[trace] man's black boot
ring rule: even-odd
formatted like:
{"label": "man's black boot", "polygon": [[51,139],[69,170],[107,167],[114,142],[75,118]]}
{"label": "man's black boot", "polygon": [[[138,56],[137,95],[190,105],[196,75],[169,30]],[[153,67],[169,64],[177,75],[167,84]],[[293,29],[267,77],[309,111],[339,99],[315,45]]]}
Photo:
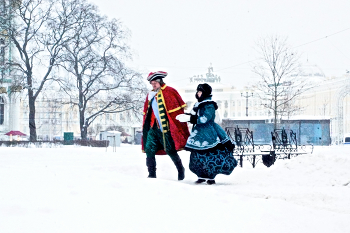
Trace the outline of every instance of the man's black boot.
{"label": "man's black boot", "polygon": [[185,169],[182,164],[182,162],[179,156],[180,155],[175,155],[177,156],[172,156],[171,158],[175,165],[178,171],[178,180],[183,180],[185,177]]}
{"label": "man's black boot", "polygon": [[155,157],[152,157],[148,158],[147,156],[146,160],[146,164],[148,168],[149,175],[148,178],[156,178],[156,162]]}

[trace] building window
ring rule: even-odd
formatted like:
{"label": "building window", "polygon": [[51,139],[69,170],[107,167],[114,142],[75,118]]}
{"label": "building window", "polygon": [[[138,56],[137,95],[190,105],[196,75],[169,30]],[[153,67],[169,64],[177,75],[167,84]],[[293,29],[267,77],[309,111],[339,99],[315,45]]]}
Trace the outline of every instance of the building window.
{"label": "building window", "polygon": [[6,5],[5,4],[5,0],[0,0],[0,12],[3,14],[5,14]]}
{"label": "building window", "polygon": [[217,102],[218,108],[221,108],[221,105],[222,101],[218,100]]}
{"label": "building window", "polygon": [[0,97],[0,125],[3,125],[4,121],[4,101],[3,97]]}
{"label": "building window", "polygon": [[213,89],[213,92],[223,92],[223,89]]}
{"label": "building window", "polygon": [[0,41],[0,65],[4,65],[5,63],[5,42],[3,38],[1,38]]}
{"label": "building window", "polygon": [[192,106],[192,101],[189,101],[186,103],[188,108]]}
{"label": "building window", "polygon": [[197,91],[195,90],[185,90],[185,93],[195,93]]}

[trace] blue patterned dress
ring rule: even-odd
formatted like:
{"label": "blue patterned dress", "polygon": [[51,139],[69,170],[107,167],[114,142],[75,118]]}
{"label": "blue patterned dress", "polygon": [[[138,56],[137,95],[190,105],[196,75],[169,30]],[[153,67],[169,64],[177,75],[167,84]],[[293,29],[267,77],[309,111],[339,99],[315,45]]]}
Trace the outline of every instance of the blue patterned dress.
{"label": "blue patterned dress", "polygon": [[233,156],[233,150],[234,146],[226,133],[219,125],[214,122],[215,116],[215,111],[217,108],[217,104],[209,97],[201,102],[197,102],[191,112],[191,122],[194,126],[185,146],[186,150],[191,151],[189,169],[200,178],[214,179],[217,174],[223,174],[228,175],[232,173],[233,169],[237,166],[237,162]]}

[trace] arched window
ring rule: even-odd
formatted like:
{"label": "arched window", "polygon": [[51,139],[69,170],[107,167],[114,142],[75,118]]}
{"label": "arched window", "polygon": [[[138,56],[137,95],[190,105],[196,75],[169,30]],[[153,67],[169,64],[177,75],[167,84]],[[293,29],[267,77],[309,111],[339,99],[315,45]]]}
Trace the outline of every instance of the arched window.
{"label": "arched window", "polygon": [[4,100],[3,97],[0,96],[0,124],[1,126],[4,122],[4,106],[5,108],[4,104]]}

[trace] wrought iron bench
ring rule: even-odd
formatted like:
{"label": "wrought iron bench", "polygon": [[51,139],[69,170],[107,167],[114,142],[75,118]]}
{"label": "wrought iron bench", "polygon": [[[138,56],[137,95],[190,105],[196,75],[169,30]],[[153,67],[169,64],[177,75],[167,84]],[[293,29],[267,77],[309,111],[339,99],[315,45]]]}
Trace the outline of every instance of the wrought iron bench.
{"label": "wrought iron bench", "polygon": [[228,135],[235,145],[235,148],[232,155],[239,157],[239,163],[242,168],[243,166],[243,160],[244,158],[250,162],[254,168],[259,161],[262,161],[265,165],[269,167],[275,163],[276,159],[289,159],[293,156],[297,156],[301,154],[313,153],[313,145],[298,145],[296,138],[296,134],[290,129],[289,136],[290,134],[289,140],[287,132],[284,128],[275,130],[271,134],[271,144],[256,144],[254,141],[254,137],[253,132],[247,128],[240,128],[237,126],[235,127],[226,127],[225,130]]}

